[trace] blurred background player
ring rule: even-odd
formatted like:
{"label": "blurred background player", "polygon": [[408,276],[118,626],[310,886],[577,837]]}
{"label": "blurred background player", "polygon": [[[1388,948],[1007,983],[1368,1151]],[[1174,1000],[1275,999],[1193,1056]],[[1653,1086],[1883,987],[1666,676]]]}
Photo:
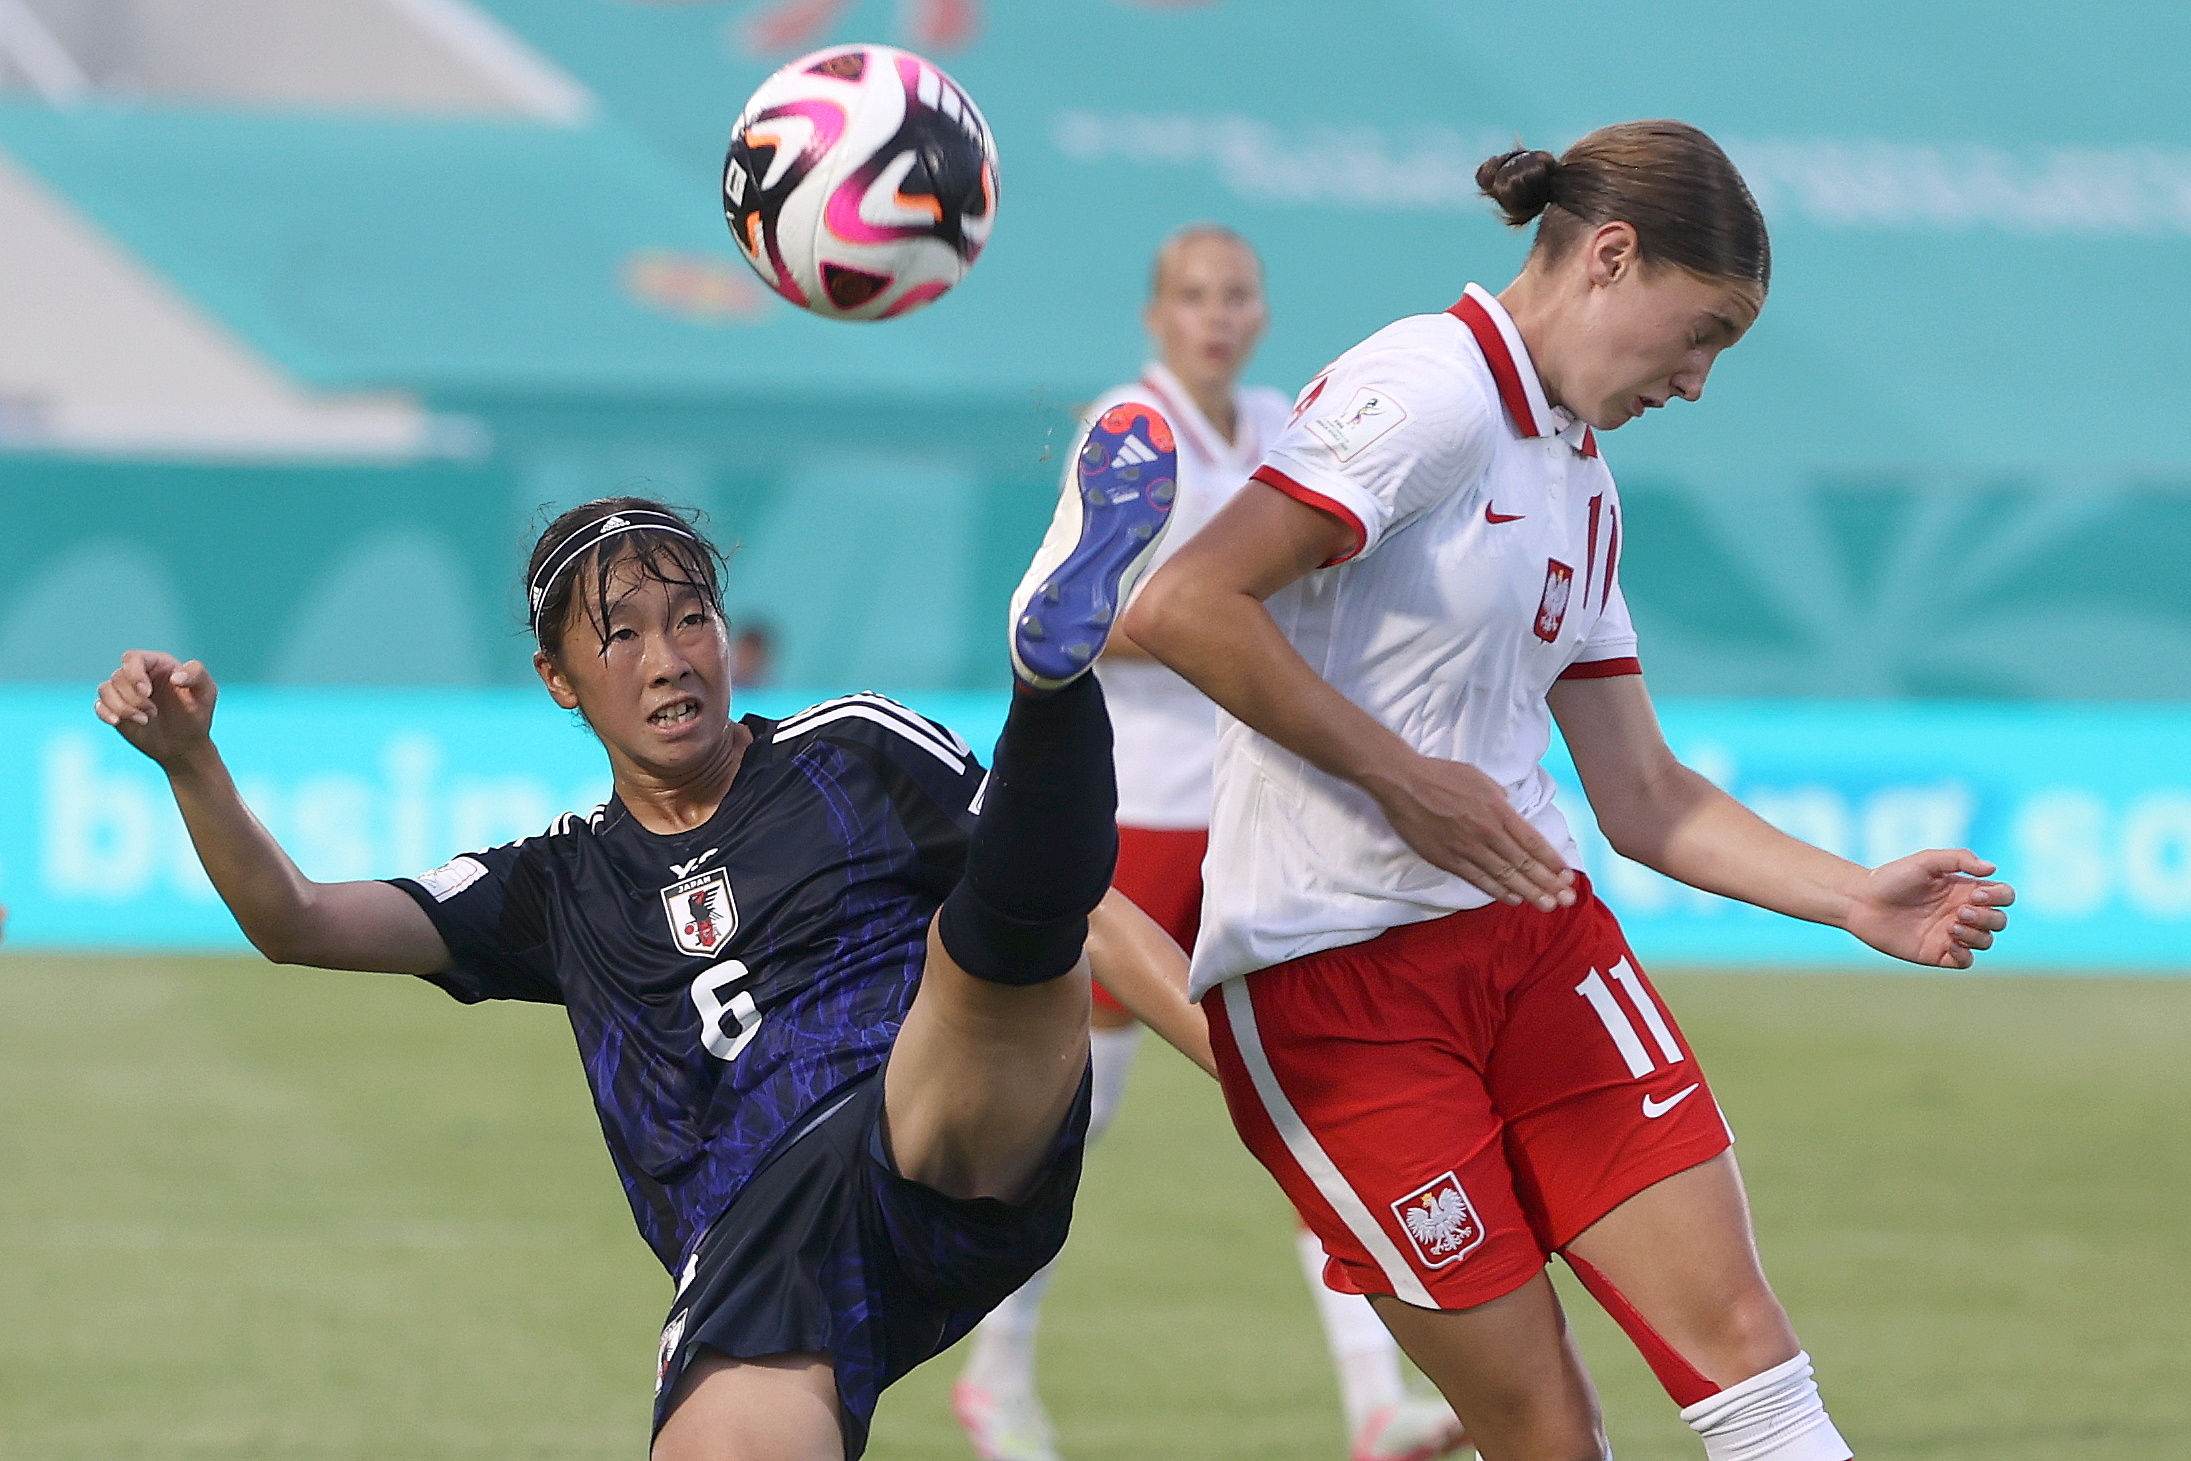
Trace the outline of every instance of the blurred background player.
{"label": "blurred background player", "polygon": [[[1071,464],[1090,423],[1124,402],[1152,404],[1172,423],[1178,449],[1178,493],[1171,530],[1155,561],[1160,565],[1246,483],[1285,424],[1291,402],[1277,390],[1240,384],[1268,323],[1262,264],[1248,240],[1222,225],[1196,222],[1173,233],[1156,252],[1143,320],[1157,356],[1135,381],[1108,390],[1086,409]],[[1199,924],[1216,747],[1216,711],[1208,698],[1121,633],[1112,633],[1098,668],[1112,716],[1119,795],[1119,853],[1115,885],[1191,953]],[[1325,1256],[1313,1234],[1298,1234],[1300,1254],[1334,1365],[1354,1461],[1429,1461],[1466,1445],[1458,1422],[1440,1398],[1407,1394],[1397,1347],[1364,1298],[1331,1292],[1320,1280]],[[1053,1271],[1047,1268],[983,1321],[953,1395],[954,1409],[983,1461],[1051,1461],[1059,1454],[1036,1380],[1036,1345],[1042,1301]],[[1098,983],[1094,988],[1092,1140],[1118,1109],[1140,1035],[1140,1023]]]}
{"label": "blurred background player", "polygon": [[769,686],[774,680],[775,653],[773,631],[764,620],[748,620],[738,626],[732,645],[732,683],[734,689],[755,689]]}

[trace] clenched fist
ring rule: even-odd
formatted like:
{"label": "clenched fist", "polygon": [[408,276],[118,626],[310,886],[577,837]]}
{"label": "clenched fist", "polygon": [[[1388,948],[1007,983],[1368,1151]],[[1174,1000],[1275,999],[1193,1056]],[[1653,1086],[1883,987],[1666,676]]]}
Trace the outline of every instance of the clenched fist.
{"label": "clenched fist", "polygon": [[100,686],[94,709],[101,720],[117,729],[125,740],[165,768],[172,767],[208,744],[218,686],[200,661],[183,662],[164,652],[133,650],[126,652],[117,671]]}

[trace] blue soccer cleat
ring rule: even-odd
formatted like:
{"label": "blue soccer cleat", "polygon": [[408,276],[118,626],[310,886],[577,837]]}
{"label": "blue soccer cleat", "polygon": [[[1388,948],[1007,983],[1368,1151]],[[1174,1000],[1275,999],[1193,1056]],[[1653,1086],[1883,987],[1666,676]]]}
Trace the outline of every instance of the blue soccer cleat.
{"label": "blue soccer cleat", "polygon": [[1033,688],[1054,691],[1091,669],[1122,607],[1160,546],[1177,494],[1177,456],[1171,428],[1159,412],[1138,402],[1111,409],[1089,430],[1074,470],[1073,489],[1062,494],[1048,533],[1011,600],[1011,654],[1017,678]]}

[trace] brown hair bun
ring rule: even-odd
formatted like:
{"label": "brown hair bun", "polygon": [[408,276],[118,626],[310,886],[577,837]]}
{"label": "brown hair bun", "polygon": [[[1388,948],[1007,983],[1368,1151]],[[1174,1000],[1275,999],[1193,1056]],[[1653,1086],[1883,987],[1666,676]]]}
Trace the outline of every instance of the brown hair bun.
{"label": "brown hair bun", "polygon": [[1516,149],[1484,160],[1474,175],[1481,192],[1496,202],[1510,226],[1521,227],[1536,219],[1553,201],[1561,162],[1547,150]]}
{"label": "brown hair bun", "polygon": [[1708,135],[1691,125],[1671,119],[1650,119],[1605,126],[1581,138],[1556,161],[1549,152],[1515,150],[1484,161],[1475,174],[1482,191],[1498,203],[1508,223],[1517,227],[1539,218],[1532,254],[1556,263],[1587,231],[1617,220],[1633,226],[1641,256],[1652,263],[1674,264],[1702,278],[1741,281],[1755,285],[1761,300],[1771,281],[1770,240],[1758,205],[1729,157]]}

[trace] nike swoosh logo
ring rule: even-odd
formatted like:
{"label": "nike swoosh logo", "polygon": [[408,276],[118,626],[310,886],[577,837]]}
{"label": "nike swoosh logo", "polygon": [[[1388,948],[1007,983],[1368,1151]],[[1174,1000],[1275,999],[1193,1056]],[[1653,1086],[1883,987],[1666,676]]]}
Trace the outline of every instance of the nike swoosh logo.
{"label": "nike swoosh logo", "polygon": [[1662,1102],[1658,1101],[1647,1095],[1642,1099],[1642,1110],[1645,1118],[1654,1119],[1662,1116],[1677,1106],[1699,1088],[1699,1083],[1693,1083]]}
{"label": "nike swoosh logo", "polygon": [[1520,520],[1524,518],[1526,514],[1500,514],[1495,511],[1494,504],[1487,502],[1484,516],[1487,523],[1497,524]]}

